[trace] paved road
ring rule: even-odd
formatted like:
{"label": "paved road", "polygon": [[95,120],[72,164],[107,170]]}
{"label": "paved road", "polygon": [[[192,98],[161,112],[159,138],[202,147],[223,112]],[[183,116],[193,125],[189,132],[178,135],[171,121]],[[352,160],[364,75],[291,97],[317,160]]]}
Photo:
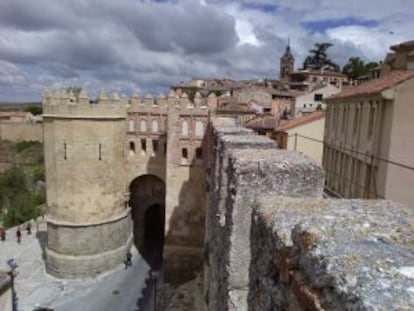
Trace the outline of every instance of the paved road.
{"label": "paved road", "polygon": [[101,278],[93,285],[80,292],[70,294],[51,306],[53,308],[58,311],[71,311],[75,310],[94,311],[153,311],[152,298],[152,290],[147,286],[150,282],[148,276],[149,267],[141,258],[137,258],[137,253],[133,258],[133,265],[127,269],[122,269]]}
{"label": "paved road", "polygon": [[7,230],[7,238],[5,242],[0,242],[0,270],[8,270],[7,259],[14,258],[18,264],[18,274],[15,280],[16,291],[18,299],[18,311],[32,311],[36,306],[51,307],[58,311],[139,311],[153,311],[153,292],[148,277],[149,267],[134,247],[133,252],[133,266],[125,270],[123,264],[111,272],[97,278],[77,280],[63,280],[52,277],[46,273],[43,259],[46,235],[46,227],[45,223],[40,223],[38,228],[34,227],[32,235],[28,235],[24,232],[21,244],[16,243],[15,228]]}

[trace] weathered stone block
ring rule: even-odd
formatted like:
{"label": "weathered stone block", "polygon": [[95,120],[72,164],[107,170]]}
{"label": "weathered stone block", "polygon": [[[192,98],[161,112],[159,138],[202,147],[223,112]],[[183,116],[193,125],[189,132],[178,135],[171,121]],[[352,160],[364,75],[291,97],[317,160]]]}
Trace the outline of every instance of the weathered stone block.
{"label": "weathered stone block", "polygon": [[253,217],[251,236],[252,257],[250,271],[249,310],[412,310],[414,306],[412,290],[414,286],[414,277],[406,271],[413,271],[414,255],[412,249],[414,234],[412,224],[414,220],[414,213],[411,209],[386,201],[340,200],[329,200],[305,198],[292,198],[268,196],[258,200]]}

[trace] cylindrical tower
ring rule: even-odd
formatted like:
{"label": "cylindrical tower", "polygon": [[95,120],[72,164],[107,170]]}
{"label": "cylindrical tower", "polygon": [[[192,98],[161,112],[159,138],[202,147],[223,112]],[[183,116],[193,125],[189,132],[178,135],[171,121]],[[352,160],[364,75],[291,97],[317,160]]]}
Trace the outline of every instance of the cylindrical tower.
{"label": "cylindrical tower", "polygon": [[126,106],[115,93],[110,100],[101,92],[97,104],[91,104],[84,90],[75,96],[71,91],[61,91],[55,94],[45,92],[43,99],[44,144],[48,209],[46,215],[48,238],[46,253],[46,268],[49,273],[57,277],[74,278],[92,276],[114,268],[123,261],[132,241],[130,211],[127,205],[124,165],[124,160],[126,133]]}

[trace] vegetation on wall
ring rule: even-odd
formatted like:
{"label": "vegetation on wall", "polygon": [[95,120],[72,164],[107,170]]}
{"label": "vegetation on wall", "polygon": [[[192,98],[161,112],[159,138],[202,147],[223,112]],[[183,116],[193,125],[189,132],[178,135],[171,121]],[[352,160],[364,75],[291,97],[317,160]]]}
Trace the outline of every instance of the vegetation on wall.
{"label": "vegetation on wall", "polygon": [[31,105],[29,106],[24,109],[26,112],[30,112],[31,113],[34,115],[38,115],[42,114],[43,111],[42,106],[39,106]]}
{"label": "vegetation on wall", "polygon": [[3,152],[3,156],[7,152],[7,157],[11,163],[11,167],[5,171],[0,173],[0,219],[5,227],[11,227],[17,225],[35,217],[39,216],[41,212],[39,206],[45,202],[45,178],[43,158],[43,147],[41,143],[37,142],[22,142],[16,143],[0,141],[0,148]]}

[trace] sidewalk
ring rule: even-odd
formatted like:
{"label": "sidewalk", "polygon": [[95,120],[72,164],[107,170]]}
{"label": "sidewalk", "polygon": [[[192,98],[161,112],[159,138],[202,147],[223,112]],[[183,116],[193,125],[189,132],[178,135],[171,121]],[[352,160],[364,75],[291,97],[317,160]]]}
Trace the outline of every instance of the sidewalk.
{"label": "sidewalk", "polygon": [[[31,311],[38,306],[46,307],[64,303],[72,303],[85,296],[89,292],[98,290],[108,283],[108,279],[120,279],[121,283],[125,277],[124,266],[122,263],[117,269],[93,279],[67,280],[57,279],[47,274],[46,275],[43,257],[43,249],[45,246],[47,234],[45,222],[40,222],[38,232],[35,225],[32,225],[32,234],[28,236],[24,226],[21,226],[22,230],[22,235],[21,244],[17,244],[16,233],[16,228],[9,229],[6,233],[6,241],[0,241],[0,270],[9,271],[7,260],[11,258],[15,259],[18,265],[18,274],[15,279],[15,287],[18,299],[18,311]],[[133,253],[133,259],[136,266],[142,266],[139,273],[142,274],[139,281],[145,283],[146,275],[148,271],[145,266],[140,261],[140,256],[134,248]],[[138,280],[136,279],[135,287],[136,291],[134,296],[138,296],[140,287]],[[95,310],[93,309],[82,309],[85,310]]]}

